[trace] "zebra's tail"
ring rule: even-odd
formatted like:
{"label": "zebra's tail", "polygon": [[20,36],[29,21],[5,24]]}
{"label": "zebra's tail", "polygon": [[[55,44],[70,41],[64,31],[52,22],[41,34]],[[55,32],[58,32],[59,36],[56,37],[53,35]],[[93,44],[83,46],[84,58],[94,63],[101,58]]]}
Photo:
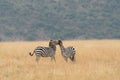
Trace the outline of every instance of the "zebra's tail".
{"label": "zebra's tail", "polygon": [[32,56],[33,56],[35,52],[33,50],[33,53],[29,52],[29,55]]}

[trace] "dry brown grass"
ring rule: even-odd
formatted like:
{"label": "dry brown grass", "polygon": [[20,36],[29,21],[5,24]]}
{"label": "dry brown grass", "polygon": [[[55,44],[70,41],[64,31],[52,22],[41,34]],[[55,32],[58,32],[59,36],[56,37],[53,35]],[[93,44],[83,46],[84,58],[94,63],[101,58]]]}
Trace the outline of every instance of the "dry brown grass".
{"label": "dry brown grass", "polygon": [[73,41],[63,41],[65,46],[68,46],[69,44],[73,45],[76,49],[76,63],[72,63],[69,59],[68,63],[65,62],[60,53],[60,49],[58,45],[57,47],[56,60],[56,62],[52,61],[52,63],[50,58],[41,58],[38,65],[35,61],[35,56],[32,57],[28,55],[29,52],[33,50],[36,46],[41,45],[46,46],[48,45],[48,41],[30,42],[1,42],[0,45],[0,80],[120,80],[120,40],[77,40]]}

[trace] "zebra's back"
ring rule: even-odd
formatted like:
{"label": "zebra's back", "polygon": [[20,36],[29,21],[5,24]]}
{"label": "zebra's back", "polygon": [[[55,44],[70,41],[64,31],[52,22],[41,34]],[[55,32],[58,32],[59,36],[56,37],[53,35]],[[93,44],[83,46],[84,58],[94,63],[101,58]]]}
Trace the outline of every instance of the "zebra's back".
{"label": "zebra's back", "polygon": [[49,49],[51,48],[39,46],[35,49],[35,52],[36,56],[49,57],[50,56]]}

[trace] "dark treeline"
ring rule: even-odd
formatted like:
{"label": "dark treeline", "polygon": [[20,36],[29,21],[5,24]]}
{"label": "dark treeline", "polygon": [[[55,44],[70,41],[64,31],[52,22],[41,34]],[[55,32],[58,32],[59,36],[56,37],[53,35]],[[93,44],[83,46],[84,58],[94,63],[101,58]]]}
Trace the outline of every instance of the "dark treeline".
{"label": "dark treeline", "polygon": [[0,0],[0,39],[1,41],[18,40],[39,40],[58,39],[120,39],[120,0]]}

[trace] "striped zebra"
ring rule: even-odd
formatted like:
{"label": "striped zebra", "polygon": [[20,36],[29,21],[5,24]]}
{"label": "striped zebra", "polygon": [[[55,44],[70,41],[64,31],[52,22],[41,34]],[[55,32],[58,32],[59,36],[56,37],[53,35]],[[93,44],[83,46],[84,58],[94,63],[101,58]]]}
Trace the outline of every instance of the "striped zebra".
{"label": "striped zebra", "polygon": [[34,49],[33,53],[30,52],[29,55],[32,56],[35,54],[36,56],[36,62],[38,62],[41,56],[42,57],[51,57],[51,60],[55,59],[54,60],[55,61],[56,61],[55,58],[56,46],[57,44],[58,46],[58,41],[52,40],[50,40],[49,45],[49,47],[47,47],[39,46]]}
{"label": "striped zebra", "polygon": [[75,48],[71,46],[70,46],[66,48],[64,46],[61,40],[58,40],[58,43],[60,47],[61,51],[61,53],[66,62],[68,61],[68,58],[72,61],[74,62],[75,60]]}

